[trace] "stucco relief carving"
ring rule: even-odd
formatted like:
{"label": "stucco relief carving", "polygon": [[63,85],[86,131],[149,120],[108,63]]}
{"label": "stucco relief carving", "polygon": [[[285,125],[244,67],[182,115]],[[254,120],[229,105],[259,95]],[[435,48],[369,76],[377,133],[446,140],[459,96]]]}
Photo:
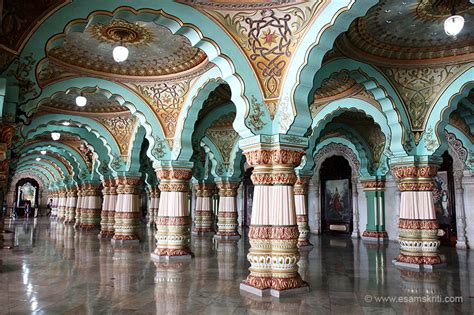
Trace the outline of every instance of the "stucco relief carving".
{"label": "stucco relief carving", "polygon": [[98,120],[101,123],[108,129],[113,136],[117,143],[120,149],[121,156],[127,156],[129,150],[129,146],[133,131],[138,120],[136,116],[129,114],[131,115],[121,116],[109,117]]}

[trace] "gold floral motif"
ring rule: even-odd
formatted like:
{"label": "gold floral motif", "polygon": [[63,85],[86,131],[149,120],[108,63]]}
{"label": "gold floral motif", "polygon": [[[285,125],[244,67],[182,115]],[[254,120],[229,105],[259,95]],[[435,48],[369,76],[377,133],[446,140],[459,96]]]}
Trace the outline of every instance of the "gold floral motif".
{"label": "gold floral motif", "polygon": [[304,155],[304,151],[299,151],[280,149],[275,150],[260,150],[250,151],[244,152],[248,162],[251,166],[264,165],[270,165],[268,164],[277,165],[292,165],[296,166],[300,164],[302,156]]}
{"label": "gold floral motif", "polygon": [[131,138],[133,135],[133,131],[138,121],[137,117],[130,114],[125,116],[116,116],[109,118],[103,118],[99,120],[110,132],[113,136],[117,143],[120,149],[121,156],[127,156],[129,149],[129,145]]}
{"label": "gold floral motif", "polygon": [[145,27],[123,20],[116,19],[108,24],[95,24],[87,28],[87,31],[95,38],[101,42],[107,42],[113,44],[123,43],[136,46],[141,45],[147,45],[155,40],[151,32]]}

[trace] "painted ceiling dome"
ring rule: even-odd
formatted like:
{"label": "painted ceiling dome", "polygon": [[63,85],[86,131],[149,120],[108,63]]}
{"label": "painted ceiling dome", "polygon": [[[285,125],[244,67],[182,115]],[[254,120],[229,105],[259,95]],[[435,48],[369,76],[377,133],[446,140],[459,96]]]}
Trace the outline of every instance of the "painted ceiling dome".
{"label": "painted ceiling dome", "polygon": [[[97,23],[88,26],[84,32],[72,32],[67,34],[63,43],[48,50],[48,59],[54,64],[76,73],[109,77],[120,80],[138,79],[136,80],[163,78],[199,69],[207,64],[207,56],[201,49],[192,47],[188,39],[183,36],[172,34],[169,29],[152,22],[141,22],[131,23],[124,20],[116,19],[106,24]],[[121,44],[129,49],[129,57],[125,62],[119,63],[115,62],[112,56],[112,49]]]}
{"label": "painted ceiling dome", "polygon": [[363,59],[378,63],[407,63],[411,60],[421,61],[438,60],[451,60],[464,59],[474,56],[474,37],[468,31],[474,29],[474,6],[469,4],[469,0],[455,0],[456,13],[464,16],[465,22],[463,30],[455,37],[447,35],[444,30],[444,20],[451,15],[451,1],[429,0],[412,0],[394,1],[382,0],[368,11],[367,15],[356,20],[352,23],[347,33],[340,37],[337,42],[338,47],[345,46],[344,50],[353,52]]}

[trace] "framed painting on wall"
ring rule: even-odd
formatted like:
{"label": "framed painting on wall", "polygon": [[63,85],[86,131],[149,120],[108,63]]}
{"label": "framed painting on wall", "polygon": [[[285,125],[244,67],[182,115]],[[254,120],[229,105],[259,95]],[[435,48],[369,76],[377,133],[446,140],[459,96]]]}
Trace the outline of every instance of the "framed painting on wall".
{"label": "framed painting on wall", "polygon": [[342,179],[338,180],[327,180],[325,183],[325,214],[327,222],[342,222],[349,223],[352,218],[352,213],[350,201],[349,183],[349,179]]}
{"label": "framed painting on wall", "polygon": [[439,224],[448,225],[451,223],[450,194],[448,183],[448,173],[445,171],[439,171],[435,177],[434,176],[435,188],[433,191],[433,201],[435,209],[437,220]]}

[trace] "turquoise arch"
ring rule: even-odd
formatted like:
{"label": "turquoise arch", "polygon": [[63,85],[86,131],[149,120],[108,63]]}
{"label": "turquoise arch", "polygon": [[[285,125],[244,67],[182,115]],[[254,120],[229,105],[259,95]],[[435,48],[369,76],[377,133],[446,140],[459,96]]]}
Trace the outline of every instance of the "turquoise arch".
{"label": "turquoise arch", "polygon": [[76,168],[80,172],[88,172],[88,169],[86,163],[80,154],[73,149],[67,145],[60,142],[52,141],[42,141],[40,142],[36,142],[28,145],[22,148],[19,152],[19,155],[31,149],[35,149],[39,151],[44,150],[52,150],[52,151],[62,155],[62,156],[70,161]]}
{"label": "turquoise arch", "polygon": [[[47,155],[43,156],[38,152],[34,152],[30,155],[25,155],[21,156],[18,162],[19,165],[23,163],[23,162],[34,161],[41,164],[42,160],[46,160],[47,160],[53,163],[57,166],[58,166],[61,171],[61,176],[65,178],[68,178],[74,175],[69,173],[65,165],[59,160],[53,157]],[[42,159],[41,161],[37,161],[34,159],[38,157]]]}
{"label": "turquoise arch", "polygon": [[78,136],[83,140],[86,140],[87,144],[93,147],[94,151],[97,151],[97,154],[102,157],[107,157],[106,163],[110,168],[111,158],[111,153],[110,145],[108,148],[108,144],[105,144],[105,139],[103,140],[93,135],[84,128],[70,126],[54,125],[48,126],[41,126],[36,129],[29,130],[26,136],[33,138],[33,137],[44,134],[48,134],[52,132],[59,132],[63,134],[70,134]]}
{"label": "turquoise arch", "polygon": [[[333,46],[335,40],[338,35],[347,30],[353,20],[365,14],[369,8],[376,4],[376,0],[357,1],[351,4],[351,0],[344,0],[340,1],[332,1],[325,7],[316,20],[310,27],[305,36],[300,42],[298,47],[292,57],[292,60],[287,71],[281,94],[283,98],[288,98],[289,102],[283,106],[292,106],[291,110],[283,109],[281,103],[277,115],[281,115],[282,109],[293,113],[298,119],[294,121],[289,133],[303,136],[311,122],[310,117],[300,112],[300,107],[307,107],[311,104],[310,93],[314,85],[313,80],[321,65],[322,60],[324,56]],[[334,17],[340,10],[349,5],[350,9],[343,12],[334,20]]]}
{"label": "turquoise arch", "polygon": [[212,164],[211,168],[211,172],[214,177],[216,181],[239,181],[242,175],[242,171],[241,166],[243,159],[243,155],[241,150],[239,146],[239,141],[236,141],[233,147],[230,155],[230,159],[228,168],[222,174],[218,174],[217,169],[218,163],[224,163],[221,155],[219,150],[214,144],[208,137],[204,137],[201,141],[201,145],[209,156]]}
{"label": "turquoise arch", "polygon": [[29,160],[25,160],[20,163],[18,163],[17,168],[20,169],[24,166],[40,168],[42,168],[47,171],[50,175],[51,180],[56,181],[62,181],[64,178],[57,171],[57,170],[47,163],[41,161]]}
{"label": "turquoise arch", "polygon": [[431,128],[435,131],[436,135],[435,137],[436,145],[433,152],[426,148],[428,132],[425,132],[422,138],[417,147],[417,152],[421,155],[425,154],[430,155],[433,153],[440,154],[446,149],[446,143],[440,141],[444,138],[443,132],[449,120],[449,115],[458,108],[458,103],[469,94],[470,90],[474,88],[474,66],[471,66],[457,77],[442,93],[434,105],[428,117],[425,127],[425,131],[429,130]]}
{"label": "turquoise arch", "polygon": [[[126,173],[131,173],[138,174],[140,167],[140,154],[141,150],[145,137],[145,129],[141,126],[137,125],[134,131],[133,130],[133,135],[130,142],[128,157],[126,168]],[[148,149],[147,156],[150,157],[149,151]]]}
{"label": "turquoise arch", "polygon": [[[88,23],[109,21],[113,18],[120,18],[132,21],[137,20],[152,21],[168,28],[172,33],[182,35],[189,39],[193,46],[201,49],[207,54],[209,61],[216,65],[221,73],[221,77],[228,83],[232,90],[233,100],[236,105],[246,108],[250,106],[248,100],[252,95],[261,102],[262,96],[255,75],[247,59],[236,44],[226,32],[206,16],[190,6],[180,4],[173,1],[157,1],[153,2],[142,0],[132,0],[127,2],[128,7],[123,7],[112,1],[105,2],[101,1],[90,1],[86,4],[76,1],[62,8],[49,17],[36,31],[25,46],[22,56],[33,54],[34,60],[42,60],[45,56],[44,43],[56,35],[55,30],[64,28],[67,32],[84,30]],[[61,43],[61,36],[56,36],[53,45]],[[163,10],[162,12],[153,12],[149,10],[135,11],[142,9]],[[65,25],[65,21],[72,21],[78,20],[71,25]],[[34,74],[30,74],[30,79],[35,82]],[[175,17],[178,21],[171,18]],[[192,17],[192,21],[188,20]],[[185,24],[189,22],[193,24]]]}
{"label": "turquoise arch", "polygon": [[18,169],[15,173],[15,175],[21,175],[30,173],[34,173],[42,182],[44,187],[49,187],[51,183],[49,178],[38,169],[37,169],[21,168],[23,169]]}
{"label": "turquoise arch", "polygon": [[[448,125],[445,127],[446,131],[447,131],[454,134],[458,140],[460,140],[465,148],[468,150],[468,156],[466,161],[464,161],[465,165],[472,171],[474,171],[474,143],[470,141],[470,139],[469,138],[465,136],[465,134],[455,127],[451,125]],[[443,138],[444,140],[444,136],[443,134]],[[442,152],[439,153],[442,154]]]}
{"label": "turquoise arch", "polygon": [[[78,180],[79,170],[76,166],[74,162],[72,162],[65,157],[63,155],[64,163],[62,160],[46,155],[42,155],[40,152],[40,148],[31,148],[25,152],[21,155],[20,154],[20,158],[25,157],[39,157],[43,159],[48,159],[56,163],[56,161],[60,162],[62,166],[66,167],[66,162],[69,166],[72,169],[70,173],[66,168],[66,172],[63,174],[67,174],[67,176],[72,176],[76,180]],[[53,152],[58,153],[52,148],[50,148],[52,153]]]}
{"label": "turquoise arch", "polygon": [[[42,90],[40,97],[42,101],[52,98],[59,93],[79,93],[84,90],[88,91],[94,86],[98,87],[96,94],[98,93],[116,101],[120,104],[128,108],[132,114],[138,117],[140,124],[146,129],[147,139],[150,143],[150,147],[155,146],[155,138],[164,138],[163,132],[160,124],[153,110],[137,95],[126,87],[122,85],[106,80],[88,77],[81,77],[64,80],[48,86]],[[30,116],[39,106],[41,101],[31,100],[25,106],[25,112]],[[165,148],[169,151],[169,147],[165,144]]]}
{"label": "turquoise arch", "polygon": [[[328,78],[332,73],[347,70],[355,81],[364,86],[365,89],[371,93],[380,105],[390,128],[391,132],[390,150],[396,156],[406,156],[406,152],[403,146],[404,139],[403,126],[409,126],[409,121],[402,101],[395,89],[383,74],[370,65],[346,58],[342,58],[331,61],[324,65],[314,78],[312,89],[308,91],[308,101],[312,102],[314,91],[322,85],[324,79]],[[302,106],[298,106],[298,113],[297,120],[306,115],[310,115],[309,106]]]}
{"label": "turquoise arch", "polygon": [[[209,95],[216,87],[225,82],[221,78],[218,69],[214,68],[206,72],[195,82],[190,90],[181,110],[176,130],[177,138],[181,141],[175,141],[176,145],[173,149],[173,158],[187,160],[192,156],[192,135],[198,115]],[[240,106],[234,105],[234,111],[236,114],[236,118],[234,122],[234,129],[238,132],[241,137],[248,137],[254,134],[252,132],[245,123],[245,118],[249,112],[249,106]],[[233,92],[231,100],[233,104],[239,104],[239,99]],[[261,130],[260,132],[269,132],[268,127]],[[265,119],[270,120],[269,116]]]}

